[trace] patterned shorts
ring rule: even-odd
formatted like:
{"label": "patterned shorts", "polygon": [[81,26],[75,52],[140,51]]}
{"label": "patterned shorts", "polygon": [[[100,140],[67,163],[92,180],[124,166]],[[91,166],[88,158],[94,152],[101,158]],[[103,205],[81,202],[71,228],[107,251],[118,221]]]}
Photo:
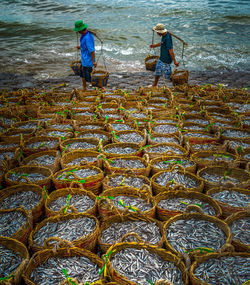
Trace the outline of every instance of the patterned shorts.
{"label": "patterned shorts", "polygon": [[161,76],[163,75],[165,79],[170,79],[170,76],[172,72],[171,67],[171,65],[163,62],[161,60],[157,60],[159,61],[157,62],[155,71],[154,75],[157,76]]}
{"label": "patterned shorts", "polygon": [[81,65],[80,73],[80,77],[84,78],[87,82],[91,82],[91,77],[92,67],[85,67]]}

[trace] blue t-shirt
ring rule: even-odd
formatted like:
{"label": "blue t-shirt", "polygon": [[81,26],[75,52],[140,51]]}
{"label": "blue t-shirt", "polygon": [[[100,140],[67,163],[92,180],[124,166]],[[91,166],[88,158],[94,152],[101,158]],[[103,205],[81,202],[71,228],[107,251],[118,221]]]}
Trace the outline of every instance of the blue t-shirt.
{"label": "blue t-shirt", "polygon": [[172,38],[172,37],[168,32],[166,35],[162,37],[161,41],[160,54],[160,59],[162,62],[170,64],[173,60],[172,59],[169,52],[170,49],[173,49]]}
{"label": "blue t-shirt", "polygon": [[94,42],[94,38],[93,34],[87,31],[87,33],[86,34],[81,36],[80,41],[81,59],[82,66],[87,67],[93,67],[93,63],[91,53],[96,50],[95,49]]}

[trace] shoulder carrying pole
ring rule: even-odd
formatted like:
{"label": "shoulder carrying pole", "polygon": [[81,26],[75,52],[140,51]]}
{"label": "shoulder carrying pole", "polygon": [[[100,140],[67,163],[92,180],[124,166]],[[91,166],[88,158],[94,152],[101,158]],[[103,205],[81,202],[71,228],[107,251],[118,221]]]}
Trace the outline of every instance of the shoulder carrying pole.
{"label": "shoulder carrying pole", "polygon": [[179,40],[185,45],[188,45],[186,42],[176,35],[168,31],[169,33],[170,34]]}

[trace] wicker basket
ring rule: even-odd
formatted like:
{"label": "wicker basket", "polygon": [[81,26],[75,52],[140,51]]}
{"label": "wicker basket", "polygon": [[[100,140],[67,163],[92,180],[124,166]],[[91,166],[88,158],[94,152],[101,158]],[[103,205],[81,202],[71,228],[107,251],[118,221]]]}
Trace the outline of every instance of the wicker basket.
{"label": "wicker basket", "polygon": [[27,241],[30,234],[32,230],[33,224],[32,213],[22,208],[14,208],[16,209],[0,210],[0,215],[1,215],[13,212],[19,212],[26,217],[26,222],[12,235],[9,237],[15,239],[24,244],[26,244]]}
{"label": "wicker basket", "polygon": [[[0,245],[12,251],[18,255],[22,258],[22,261],[14,273],[12,278],[7,278],[11,276],[6,276],[4,278],[6,277],[6,280],[1,280],[0,283],[2,285],[17,285],[21,284],[21,276],[26,267],[28,262],[29,262],[29,254],[27,248],[20,242],[18,240],[6,237],[0,237]],[[4,258],[4,256],[1,257]]]}
{"label": "wicker basket", "polygon": [[[43,187],[45,186],[48,191],[51,187],[51,182],[53,173],[52,172],[49,168],[39,166],[21,166],[19,167],[18,167],[8,171],[5,175],[5,181],[7,186],[9,186],[22,185],[26,183],[33,184]],[[28,178],[29,173],[38,173],[42,174],[47,177],[46,178],[33,182]],[[20,173],[26,175],[19,175],[18,180],[16,181],[11,180],[8,178],[12,173],[16,174]],[[25,179],[25,182],[20,182],[21,179]]]}
{"label": "wicker basket", "polygon": [[161,171],[152,176],[151,181],[151,183],[153,190],[154,195],[156,195],[163,192],[168,191],[184,190],[185,191],[193,191],[202,192],[204,187],[204,184],[202,180],[198,177],[192,173],[189,172],[184,169],[178,169],[181,166],[177,166],[178,171],[180,173],[186,175],[192,179],[196,180],[198,182],[198,186],[195,188],[187,188],[183,185],[180,185],[178,184],[173,187],[169,188],[172,183],[171,181],[164,186],[160,185],[154,181],[159,177],[157,176],[159,176],[165,172],[171,172],[174,170],[173,168],[169,170],[165,171]]}
{"label": "wicker basket", "polygon": [[156,212],[158,219],[162,221],[166,221],[170,219],[170,218],[183,213],[182,211],[163,209],[158,206],[158,205],[161,200],[163,200],[171,198],[184,198],[197,199],[201,201],[202,202],[207,203],[214,209],[215,213],[215,217],[220,218],[222,214],[222,211],[218,203],[213,199],[207,195],[194,191],[184,191],[179,190],[172,192],[173,191],[164,192],[157,195],[155,199],[156,203]]}
{"label": "wicker basket", "polygon": [[[212,167],[207,167],[199,170],[197,174],[197,175],[204,183],[204,190],[206,191],[214,187],[217,187],[222,186],[232,188],[232,187],[243,188],[249,188],[250,182],[250,174],[246,171],[242,169],[225,167],[219,166],[214,166]],[[221,177],[218,182],[213,182],[203,179],[202,176],[203,173],[207,173],[211,175],[215,174],[216,175],[220,175]],[[232,179],[236,179],[240,182],[236,184],[232,181]]]}
{"label": "wicker basket", "polygon": [[[97,195],[101,192],[102,181],[104,177],[104,173],[101,169],[94,166],[90,166],[86,165],[88,166],[72,167],[73,166],[64,169],[54,174],[53,178],[53,182],[55,186],[56,189],[66,188],[70,187],[77,188],[82,188],[86,190],[90,191]],[[84,178],[85,179],[77,177],[74,173],[75,170],[80,170],[83,169],[92,169],[98,172],[98,174]],[[60,180],[58,179],[61,174],[67,172],[66,176],[64,180]],[[71,175],[73,175],[75,179],[68,179],[67,177]]]}
{"label": "wicker basket", "polygon": [[74,74],[79,76],[80,74],[81,65],[81,61],[72,61],[70,65],[71,69],[73,70]]}
{"label": "wicker basket", "polygon": [[[106,261],[107,270],[107,274],[110,279],[115,281],[119,283],[117,284],[124,285],[137,285],[137,283],[131,281],[126,277],[122,275],[121,275],[113,268],[111,263],[112,257],[119,252],[124,249],[129,248],[135,248],[141,250],[146,250],[153,254],[157,255],[159,257],[165,261],[169,261],[174,263],[175,266],[181,270],[182,274],[183,285],[187,285],[188,283],[188,278],[185,266],[183,262],[176,256],[169,252],[164,249],[158,247],[143,243],[143,242],[137,234],[133,233],[132,235],[138,240],[135,242],[125,242],[124,238],[121,243],[118,243],[110,247],[107,254],[106,253],[107,258]],[[173,284],[168,282],[169,283],[154,283],[157,284]],[[149,272],[145,272],[146,275]]]}
{"label": "wicker basket", "polygon": [[[70,167],[69,163],[70,163],[74,160],[80,158],[82,158],[81,162],[76,166],[81,166],[90,165],[102,168],[102,160],[98,157],[100,156],[100,152],[84,150],[75,150],[73,151],[67,152],[63,154],[60,161],[61,163],[62,169],[69,167]],[[96,157],[96,159],[92,162],[87,162],[87,160],[84,160],[88,157]]]}
{"label": "wicker basket", "polygon": [[[242,207],[235,207],[229,204],[218,201],[217,202],[222,210],[223,219],[224,218],[226,218],[233,214],[235,214],[239,212],[246,211],[246,208]],[[250,191],[246,189],[236,188],[227,188],[219,187],[217,188],[212,188],[209,190],[208,190],[206,194],[210,196],[213,194],[227,190],[228,191],[235,191],[250,196]],[[214,197],[213,199],[215,200]]]}
{"label": "wicker basket", "polygon": [[[36,136],[37,137],[30,138],[30,139],[25,141],[24,146],[24,155],[28,156],[42,151],[57,150],[59,146],[59,139],[54,137],[50,137]],[[38,143],[36,142],[41,142],[40,146],[33,148],[29,147],[29,145],[33,143]],[[51,142],[51,141],[55,142],[55,145],[51,147],[46,146],[46,143],[43,142]]]}
{"label": "wicker basket", "polygon": [[[245,257],[249,259],[250,255],[249,253],[239,253],[233,252],[231,248],[229,244],[228,246],[228,250],[231,250],[230,252],[214,253],[210,253],[206,255],[200,257],[196,259],[196,260],[192,265],[190,269],[190,279],[191,285],[209,285],[212,283],[208,283],[201,280],[196,277],[194,273],[195,269],[197,268],[199,264],[210,260],[211,259],[218,259],[228,257],[237,257],[237,256],[241,257]],[[249,285],[249,279],[248,281],[242,284],[243,285]],[[233,270],[232,273],[232,275],[234,275],[238,273]],[[228,276],[227,279],[231,280],[230,276],[226,275]],[[237,284],[235,283],[228,283],[231,284]]]}
{"label": "wicker basket", "polygon": [[[94,263],[97,264],[100,269],[103,267],[103,263],[102,259],[95,254],[88,250],[79,248],[77,247],[71,247],[69,244],[68,247],[59,248],[58,250],[49,249],[43,250],[34,254],[30,260],[25,271],[23,275],[23,279],[24,279],[26,285],[36,285],[35,283],[31,281],[31,277],[30,276],[33,271],[38,267],[44,263],[50,258],[60,258],[79,256],[84,256]],[[92,284],[90,285],[94,284],[96,283],[90,283]]]}
{"label": "wicker basket", "polygon": [[[211,222],[218,226],[224,233],[226,237],[226,243],[224,244],[230,244],[232,238],[230,230],[227,224],[223,221],[215,217],[203,214],[201,208],[198,206],[190,205],[183,214],[177,215],[167,220],[165,224],[163,229],[165,241],[166,249],[169,250],[175,254],[180,257],[183,255],[172,247],[167,239],[166,234],[165,234],[168,227],[173,223],[179,220],[187,220],[191,219],[200,220],[205,220],[209,222]],[[204,255],[204,252],[206,255],[206,250],[205,252],[200,250],[200,247],[198,250],[194,249],[193,251],[189,252],[189,255],[193,258]],[[201,212],[199,213],[190,213],[189,211],[194,208],[194,207],[199,208]],[[217,250],[221,250],[221,248]]]}
{"label": "wicker basket", "polygon": [[41,223],[37,224],[35,228],[31,233],[29,237],[29,246],[34,253],[38,251],[40,251],[44,249],[52,249],[55,245],[55,243],[60,246],[64,241],[69,243],[68,241],[67,240],[63,240],[55,236],[52,236],[46,239],[43,246],[38,245],[34,244],[34,237],[37,232],[48,223],[55,223],[67,220],[69,220],[87,217],[88,218],[95,220],[96,226],[95,224],[95,228],[92,233],[91,233],[71,242],[70,243],[73,247],[78,247],[92,251],[96,249],[97,240],[99,231],[99,223],[96,217],[85,213],[71,213],[63,215],[58,215],[44,219]]}
{"label": "wicker basket", "polygon": [[187,70],[180,70],[174,69],[171,75],[171,80],[174,86],[177,85],[181,85],[187,83],[188,83],[188,79],[189,73]]}
{"label": "wicker basket", "polygon": [[146,69],[146,70],[155,71],[156,65],[159,59],[159,56],[147,55],[145,59],[144,58]]}
{"label": "wicker basket", "polygon": [[121,196],[129,196],[143,199],[144,200],[148,203],[152,203],[152,207],[148,210],[144,211],[136,210],[136,211],[141,213],[145,216],[152,218],[156,217],[155,216],[155,206],[154,201],[150,193],[146,192],[142,192],[136,188],[123,186],[124,187],[119,187],[107,190],[102,193],[102,195],[98,201],[98,208],[99,214],[102,219],[105,219],[111,216],[116,215],[121,215],[128,212],[128,209],[121,210],[115,207],[114,203],[113,203],[111,198],[107,198],[109,197]]}
{"label": "wicker basket", "polygon": [[142,151],[137,144],[133,143],[111,143],[113,144],[109,144],[103,147],[102,152],[107,158],[111,158],[123,156],[125,154],[113,153],[108,152],[106,151],[110,148],[120,147],[118,148],[130,148],[134,149],[134,152],[130,154],[126,154],[126,156],[137,156],[141,157],[142,155]]}
{"label": "wicker basket", "polygon": [[[244,218],[248,218],[250,217],[250,213],[247,211],[243,211],[245,212],[241,212],[230,215],[225,221],[228,225],[230,227],[236,220]],[[232,244],[237,252],[246,252],[250,253],[250,242],[249,244],[245,244],[239,240],[234,239],[233,232],[232,235],[233,237]]]}
{"label": "wicker basket", "polygon": [[[137,214],[125,214],[123,215],[116,215],[106,219],[101,223],[98,239],[98,243],[100,248],[103,253],[105,253],[108,251],[109,247],[113,245],[113,244],[103,242],[101,236],[102,238],[102,232],[107,229],[115,223],[120,223],[122,228],[122,224],[123,222],[132,221],[144,221],[150,223],[156,223],[158,227],[161,234],[162,236],[162,223],[155,219],[150,218],[143,215]],[[163,247],[163,235],[160,240],[157,244],[153,244],[158,247]],[[120,242],[118,239],[115,243]],[[148,242],[143,241],[147,244]],[[130,233],[132,232],[127,232]]]}
{"label": "wicker basket", "polygon": [[[39,195],[41,195],[41,199],[37,205],[33,208],[29,210],[32,212],[33,221],[36,222],[38,222],[43,214],[44,208],[44,204],[45,194],[41,187],[37,186],[39,185],[31,184],[23,184],[21,185],[17,185],[10,187],[4,189],[4,191],[1,191],[0,194],[0,203],[4,201],[6,198],[19,192],[27,192],[31,191],[36,193]],[[8,206],[11,208],[11,205]]]}
{"label": "wicker basket", "polygon": [[[126,130],[124,131],[112,132],[112,139],[113,143],[121,143],[123,142],[119,140],[119,135],[127,135],[135,133],[136,134],[141,136],[142,138],[143,139],[139,142],[135,144],[139,145],[141,147],[145,146],[146,144],[147,137],[146,130],[144,132],[132,130],[131,131],[127,130],[126,132]],[[134,141],[127,141],[127,143],[134,143]]]}
{"label": "wicker basket", "polygon": [[[69,152],[73,150],[77,150],[92,151],[97,151],[99,143],[97,139],[91,138],[71,138],[73,139],[68,139],[61,142],[60,147],[62,154]],[[74,144],[76,142],[85,142],[91,144],[93,144],[93,147],[85,149],[80,148],[78,149],[71,149],[70,146],[73,142]]]}
{"label": "wicker basket", "polygon": [[[49,217],[55,216],[61,213],[61,209],[58,211],[54,211],[50,209],[50,204],[54,201],[61,197],[66,197],[70,194],[71,196],[78,195],[87,196],[95,202],[93,206],[84,212],[81,213],[87,213],[87,214],[96,216],[97,210],[97,204],[96,197],[92,192],[85,190],[77,188],[63,188],[52,192],[48,197],[45,202],[45,208],[46,216]],[[72,210],[74,207],[74,211],[78,212],[77,211],[74,206],[70,206]],[[62,207],[63,210],[66,207]]]}
{"label": "wicker basket", "polygon": [[35,159],[41,156],[50,155],[48,156],[53,156],[55,159],[53,163],[48,165],[43,165],[43,167],[49,168],[53,173],[57,172],[60,168],[60,155],[58,151],[54,150],[49,150],[51,151],[46,151],[35,153],[31,155],[24,159],[21,163],[21,165],[28,165],[41,166]]}
{"label": "wicker basket", "polygon": [[93,70],[91,74],[91,82],[92,86],[101,88],[107,85],[109,77],[109,72],[108,72],[104,70]]}

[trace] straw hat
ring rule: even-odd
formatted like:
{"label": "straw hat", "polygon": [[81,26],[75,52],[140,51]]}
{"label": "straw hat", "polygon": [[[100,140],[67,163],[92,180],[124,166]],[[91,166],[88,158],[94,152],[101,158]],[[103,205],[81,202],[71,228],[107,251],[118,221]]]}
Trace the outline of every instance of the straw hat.
{"label": "straw hat", "polygon": [[165,28],[164,24],[159,23],[154,27],[151,29],[157,32],[157,33],[162,34],[166,33],[167,31]]}

